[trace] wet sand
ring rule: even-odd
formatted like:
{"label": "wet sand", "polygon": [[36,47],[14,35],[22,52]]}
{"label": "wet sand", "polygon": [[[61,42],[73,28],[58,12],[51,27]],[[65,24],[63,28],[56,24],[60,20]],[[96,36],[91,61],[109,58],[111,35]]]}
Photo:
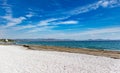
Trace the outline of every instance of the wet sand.
{"label": "wet sand", "polygon": [[51,51],[56,51],[63,52],[76,53],[81,53],[79,54],[83,53],[81,54],[86,54],[98,56],[103,56],[112,58],[116,59],[120,59],[120,51],[114,51],[102,50],[90,49],[76,48],[68,48],[62,47],[48,46],[44,46],[30,45],[23,45],[23,46],[28,48],[29,49],[34,50],[38,50]]}

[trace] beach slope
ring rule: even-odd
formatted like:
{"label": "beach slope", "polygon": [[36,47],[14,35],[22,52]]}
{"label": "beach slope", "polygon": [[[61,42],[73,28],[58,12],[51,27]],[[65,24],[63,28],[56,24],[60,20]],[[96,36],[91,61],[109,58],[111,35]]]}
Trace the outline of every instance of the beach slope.
{"label": "beach slope", "polygon": [[107,58],[107,57],[96,56],[83,54],[69,53],[64,52],[46,51],[29,50],[26,48],[21,46],[9,45],[0,45],[0,73],[120,73],[120,59]]}

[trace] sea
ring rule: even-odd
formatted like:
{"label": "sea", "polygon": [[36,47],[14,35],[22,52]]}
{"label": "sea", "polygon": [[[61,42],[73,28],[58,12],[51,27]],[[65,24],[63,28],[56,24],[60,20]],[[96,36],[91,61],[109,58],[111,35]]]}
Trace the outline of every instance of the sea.
{"label": "sea", "polygon": [[62,47],[73,48],[77,48],[92,49],[105,50],[109,50],[120,51],[120,40],[116,41],[117,40],[113,41],[108,40],[110,41],[30,41],[26,40],[28,41],[22,41],[24,40],[20,41],[20,40],[16,42],[16,44],[23,45],[38,45],[42,46],[40,45],[45,46],[49,46]]}

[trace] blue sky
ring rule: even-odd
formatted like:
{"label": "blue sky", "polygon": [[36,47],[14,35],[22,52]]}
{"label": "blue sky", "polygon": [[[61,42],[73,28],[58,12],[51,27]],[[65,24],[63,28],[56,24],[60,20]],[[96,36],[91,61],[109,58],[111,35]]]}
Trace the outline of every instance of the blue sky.
{"label": "blue sky", "polygon": [[0,38],[49,38],[68,39],[77,39],[81,40],[88,39],[120,39],[120,0],[0,0]]}

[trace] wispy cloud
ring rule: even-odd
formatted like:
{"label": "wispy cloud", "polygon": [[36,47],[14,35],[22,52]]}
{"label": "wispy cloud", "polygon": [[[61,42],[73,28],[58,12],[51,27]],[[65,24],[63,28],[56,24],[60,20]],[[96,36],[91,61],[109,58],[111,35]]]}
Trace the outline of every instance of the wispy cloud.
{"label": "wispy cloud", "polygon": [[46,26],[44,27],[40,27],[34,28],[31,30],[27,32],[30,33],[31,33],[43,31],[51,31],[51,29],[57,27],[55,26]]}
{"label": "wispy cloud", "polygon": [[24,17],[14,18],[11,16],[2,16],[4,17],[2,18],[7,20],[7,24],[3,27],[5,28],[14,26],[18,24],[23,23],[21,22],[27,18]]}
{"label": "wispy cloud", "polygon": [[[87,5],[82,7],[79,7],[67,12],[64,12],[69,16],[63,17],[54,18],[43,20],[42,20],[36,25],[39,26],[44,26],[51,25],[51,23],[54,25],[54,23],[52,23],[53,22],[57,20],[63,20],[67,19],[73,15],[77,15],[82,13],[89,12],[89,11],[98,9],[100,7],[109,8],[113,7],[120,6],[120,1],[118,0],[101,0],[92,4]],[[33,15],[34,17],[34,13],[33,12],[29,12],[27,15],[16,18],[13,17],[13,15],[11,5],[10,6],[7,2],[7,0],[4,0],[3,4],[3,8],[4,8],[6,12],[6,16],[3,16],[4,19],[7,20],[8,23],[7,23],[5,27],[11,27],[21,23],[28,18],[32,17]],[[62,21],[55,24],[77,24],[79,22],[77,21],[63,21],[65,22]]]}
{"label": "wispy cloud", "polygon": [[[60,24],[77,24],[79,22],[74,20],[68,20],[68,21],[60,21],[63,20],[64,18],[51,18],[46,20],[43,20],[38,23],[38,26],[47,26],[47,25],[60,25]],[[59,21],[58,23],[57,21]],[[66,17],[65,17],[66,18]]]}
{"label": "wispy cloud", "polygon": [[[118,33],[120,33],[120,30],[119,29],[120,29],[120,27],[108,27],[108,28],[101,28],[101,29],[100,28],[97,28],[97,29],[84,30],[84,31],[76,31],[77,32],[71,33],[69,34],[68,32],[67,35],[65,35],[66,33],[64,33],[64,35],[61,36],[66,38],[73,38],[73,39],[90,39],[91,38],[91,39],[95,39],[95,38],[108,38],[108,37],[111,37],[112,39],[115,39],[117,37],[118,38],[118,36],[120,36]],[[57,36],[57,33],[56,33]],[[113,35],[113,34],[115,34]],[[114,36],[114,37],[113,37]]]}
{"label": "wispy cloud", "polygon": [[7,0],[3,0],[2,8],[5,9],[6,13],[6,16],[12,16],[12,12],[11,5],[10,6],[7,2]]}
{"label": "wispy cloud", "polygon": [[75,15],[88,12],[94,10],[98,9],[100,7],[107,8],[111,8],[120,6],[120,0],[101,0],[92,4],[87,5],[82,7],[79,7],[67,12],[67,15],[69,13],[71,15]]}
{"label": "wispy cloud", "polygon": [[5,37],[6,34],[6,30],[5,30],[0,27],[0,39]]}
{"label": "wispy cloud", "polygon": [[100,28],[88,30],[81,31],[77,31],[73,33],[63,32],[58,31],[60,32],[56,32],[51,35],[52,34],[46,34],[48,35],[44,37],[50,36],[49,37],[57,38],[61,38],[64,39],[62,38],[67,39],[81,39],[79,40],[88,39],[101,39],[99,38],[106,39],[119,39],[120,35],[119,36],[120,32],[120,29],[119,31],[120,27],[110,27],[106,28],[101,28],[100,30]]}
{"label": "wispy cloud", "polygon": [[42,31],[49,30],[47,31],[54,29],[52,28],[56,28],[58,24],[59,25],[64,24],[64,25],[68,24],[66,25],[71,24],[76,24],[79,22],[77,21],[72,20],[70,21],[65,21],[55,22],[61,18],[58,19],[54,18],[49,18],[51,19],[43,20],[42,19],[39,23],[32,25],[34,24],[23,25],[25,26],[18,26],[14,27],[15,30],[19,30],[30,29],[28,32],[30,33]]}
{"label": "wispy cloud", "polygon": [[[98,29],[94,29],[82,32],[79,33],[79,35],[84,35],[95,34],[99,34],[112,33],[120,32],[120,27],[113,27],[111,28],[103,28],[99,29],[101,28]],[[76,35],[78,35],[77,33]]]}
{"label": "wispy cloud", "polygon": [[[114,8],[114,7],[120,7],[120,0],[100,0],[95,2],[95,3],[89,4],[84,6],[81,6],[70,10],[67,10],[67,11],[63,11],[59,13],[55,13],[53,15],[55,14],[55,15],[59,15],[59,17],[58,18],[61,18],[63,16],[65,17],[62,20],[64,20],[70,18],[72,16],[81,14],[86,13],[91,11],[99,9],[99,8]],[[51,15],[52,15],[52,14]]]}
{"label": "wispy cloud", "polygon": [[[101,28],[87,30],[80,32],[82,30],[76,31],[71,32],[71,34],[67,33],[65,32],[67,31],[62,31],[62,29],[59,31],[62,33],[58,33],[57,31],[54,31],[54,27],[55,28],[59,27],[60,24],[64,25],[79,24],[79,21],[77,20],[71,19],[73,18],[69,19],[71,16],[78,15],[84,13],[90,12],[91,11],[96,10],[100,8],[108,8],[119,7],[120,5],[120,0],[99,0],[94,3],[86,5],[81,7],[81,6],[74,9],[73,9],[66,11],[64,10],[59,13],[59,12],[57,13],[53,12],[53,15],[49,16],[47,17],[50,13],[48,14],[46,14],[46,19],[42,20],[41,19],[37,21],[31,20],[33,16],[34,17],[38,17],[40,16],[35,16],[35,14],[30,8],[30,12],[26,11],[27,12],[29,13],[27,14],[25,13],[24,15],[15,17],[14,16],[12,8],[12,5],[8,4],[7,0],[3,0],[2,8],[5,10],[5,14],[4,16],[0,16],[0,18],[4,19],[7,22],[5,23],[0,25],[3,25],[4,29],[6,29],[11,30],[8,28],[12,28],[10,29],[19,31],[24,30],[27,32],[28,31],[30,33],[35,33],[43,31],[52,31],[56,32],[55,35],[54,35],[55,37],[57,33],[59,37],[63,36],[75,38],[74,37],[82,36],[97,35],[109,33],[109,34],[113,33],[120,32],[119,27],[109,28],[105,28],[99,29]],[[25,21],[27,21],[26,24],[24,25],[18,25],[21,24]],[[33,23],[27,23],[28,22],[30,21]],[[36,11],[36,15],[37,13],[38,12],[40,11]],[[45,18],[44,16],[43,18]],[[2,32],[1,30],[0,32]],[[57,15],[54,15],[55,14]]]}
{"label": "wispy cloud", "polygon": [[50,24],[50,23],[55,21],[60,19],[58,18],[52,18],[44,20],[43,20],[38,23],[37,25],[40,26],[46,26]]}
{"label": "wispy cloud", "polygon": [[95,10],[101,7],[105,8],[109,8],[118,7],[120,6],[120,0],[100,0],[96,2],[85,6],[76,8],[66,12],[63,12],[61,13],[67,15],[65,17],[61,17],[50,19],[49,19],[39,22],[39,25],[42,26],[49,25],[52,21],[53,23],[52,22],[53,26],[55,24],[76,24],[79,22],[74,20],[75,21],[63,21],[55,23],[54,21],[59,20],[63,20],[67,19],[72,16],[75,15],[76,15],[88,12],[94,10]]}
{"label": "wispy cloud", "polygon": [[7,22],[5,26],[2,26],[5,28],[14,26],[18,24],[22,23],[22,21],[26,19],[26,18],[22,16],[17,18],[15,18],[14,19],[12,10],[11,5],[10,6],[7,2],[7,0],[3,0],[3,5],[2,3],[3,6],[2,7],[6,12],[5,16],[1,16],[2,19],[6,20],[6,22]]}
{"label": "wispy cloud", "polygon": [[26,17],[30,18],[34,16],[35,14],[33,12],[29,12],[26,16]]}
{"label": "wispy cloud", "polygon": [[19,26],[13,27],[14,30],[20,30],[29,29],[37,27],[37,26],[31,24],[27,24],[29,25]]}
{"label": "wispy cloud", "polygon": [[[30,24],[22,26],[17,26],[13,28],[16,30],[20,30],[27,29],[31,29],[31,33],[32,32],[34,31],[35,33],[35,29],[37,33],[38,28],[40,30],[45,28],[46,30],[46,26],[48,28],[51,23],[57,20],[60,20],[55,18],[50,18],[48,19],[39,21],[38,23],[34,24]],[[33,28],[34,28],[34,29],[33,30]]]}
{"label": "wispy cloud", "polygon": [[108,8],[116,7],[120,6],[120,0],[102,0],[100,3],[101,6],[104,7],[110,7]]}
{"label": "wispy cloud", "polygon": [[[71,33],[61,31],[57,31],[51,30],[53,31],[49,30],[49,31],[47,30],[47,32],[51,31],[50,32],[52,33],[46,33],[48,34],[46,35],[42,35],[40,36],[44,36],[44,38],[55,38],[70,39],[77,39],[75,40],[82,39],[80,40],[87,39],[100,39],[98,38],[107,39],[119,39],[120,35],[119,36],[120,32],[120,29],[119,31],[120,27],[108,27],[108,28],[94,29],[93,29],[82,31],[71,32]],[[36,29],[32,31],[28,32],[31,33],[39,31],[44,31],[42,30],[46,31],[45,29],[48,29],[50,28],[47,28],[43,29],[45,28],[41,29],[40,28]]]}
{"label": "wispy cloud", "polygon": [[58,22],[55,24],[78,24],[78,21],[72,20],[68,21],[64,21]]}

